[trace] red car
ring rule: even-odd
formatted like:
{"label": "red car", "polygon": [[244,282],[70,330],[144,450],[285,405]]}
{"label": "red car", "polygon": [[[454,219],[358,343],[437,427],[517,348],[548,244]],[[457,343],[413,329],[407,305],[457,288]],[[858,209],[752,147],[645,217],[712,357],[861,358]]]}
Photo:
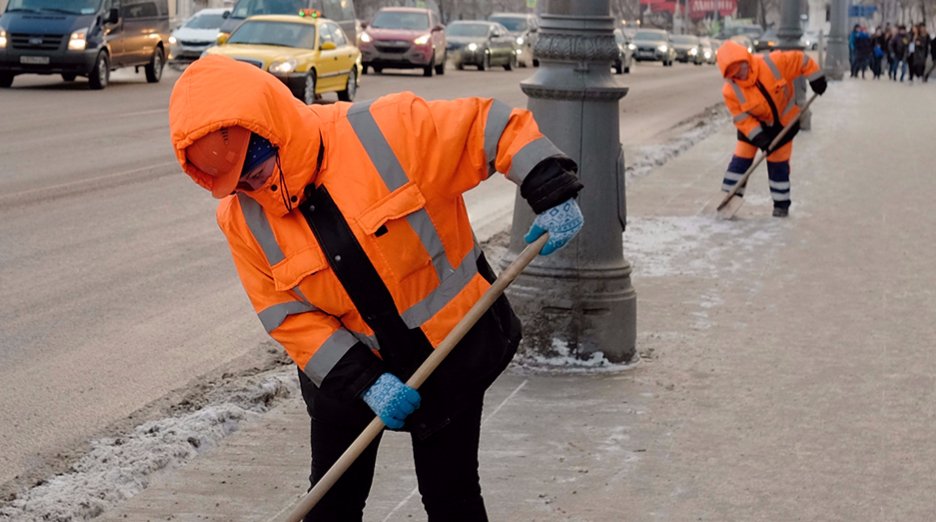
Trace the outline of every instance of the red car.
{"label": "red car", "polygon": [[436,14],[429,9],[398,7],[385,7],[378,11],[360,36],[359,47],[362,53],[363,70],[366,75],[371,66],[378,74],[385,68],[403,69],[422,68],[424,76],[429,77],[434,73],[444,74],[446,58],[446,40],[444,28]]}

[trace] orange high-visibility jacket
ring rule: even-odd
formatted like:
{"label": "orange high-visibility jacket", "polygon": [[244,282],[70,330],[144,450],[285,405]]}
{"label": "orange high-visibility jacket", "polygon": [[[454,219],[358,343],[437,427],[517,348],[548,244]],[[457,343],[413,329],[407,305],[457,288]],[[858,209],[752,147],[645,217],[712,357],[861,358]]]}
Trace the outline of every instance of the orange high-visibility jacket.
{"label": "orange high-visibility jacket", "polygon": [[448,101],[425,101],[406,91],[367,102],[306,106],[294,98],[278,79],[251,66],[221,57],[205,57],[189,68],[177,82],[170,103],[170,130],[175,153],[184,171],[203,187],[209,188],[213,179],[185,160],[185,148],[203,135],[223,127],[239,125],[265,137],[279,150],[283,176],[275,175],[259,190],[228,196],[218,205],[217,220],[226,236],[242,283],[264,328],[318,386],[353,344],[360,342],[380,354],[381,344],[338,280],[303,215],[296,209],[308,184],[327,189],[358,242],[392,296],[397,312],[408,327],[420,329],[435,348],[490,285],[479,273],[477,261],[481,253],[470,226],[462,194],[498,171],[520,185],[531,169],[545,159],[563,155],[539,130],[530,113],[491,99],[467,98]]}
{"label": "orange high-visibility jacket", "polygon": [[[719,50],[717,60],[723,76],[727,68],[733,63],[743,61],[749,63],[750,75],[746,81],[734,81],[726,78],[722,92],[727,107],[731,113],[740,135],[750,141],[771,126],[775,132],[795,119],[800,111],[795,98],[794,80],[804,75],[809,82],[825,75],[814,61],[802,51],[774,51],[766,55],[761,54],[751,55],[744,46],[728,40]],[[764,87],[780,116],[780,122],[775,122],[769,103],[757,86],[757,81]]]}

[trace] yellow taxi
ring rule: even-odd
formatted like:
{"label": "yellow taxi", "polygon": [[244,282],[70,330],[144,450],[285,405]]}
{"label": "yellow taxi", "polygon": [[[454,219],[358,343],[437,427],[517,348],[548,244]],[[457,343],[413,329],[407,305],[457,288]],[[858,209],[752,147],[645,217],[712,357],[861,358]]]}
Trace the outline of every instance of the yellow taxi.
{"label": "yellow taxi", "polygon": [[352,101],[356,93],[362,68],[361,53],[336,22],[323,18],[317,12],[301,11],[296,15],[262,15],[248,18],[225,40],[206,50],[204,54],[219,54],[254,65],[274,75],[286,84],[297,98],[310,105],[324,93],[336,92],[341,101]]}

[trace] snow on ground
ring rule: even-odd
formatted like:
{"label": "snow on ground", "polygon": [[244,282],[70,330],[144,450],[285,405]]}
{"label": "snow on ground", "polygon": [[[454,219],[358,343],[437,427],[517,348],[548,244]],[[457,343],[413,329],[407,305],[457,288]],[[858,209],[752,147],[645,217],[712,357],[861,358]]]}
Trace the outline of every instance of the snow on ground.
{"label": "snow on ground", "polygon": [[772,221],[770,227],[764,227],[762,221],[726,221],[710,215],[691,216],[637,217],[628,219],[627,231],[623,236],[624,257],[631,263],[634,277],[699,276],[715,277],[720,273],[737,271],[750,261],[751,256],[738,254],[748,253],[776,240],[783,227]]}
{"label": "snow on ground", "polygon": [[[242,423],[267,411],[297,391],[294,366],[288,365],[237,380],[209,392],[196,410],[142,424],[130,432],[91,441],[89,453],[77,461],[69,472],[52,477],[5,504],[0,504],[0,520],[32,521],[47,520],[85,520],[96,516],[145,489],[156,473],[183,465],[205,450],[216,446],[228,435],[238,430]],[[752,230],[750,223],[721,223],[705,217],[633,218],[624,237],[624,256],[632,262],[636,276],[652,277],[714,270],[714,264],[730,260],[729,251],[736,248],[751,249],[771,239],[768,232]],[[725,111],[714,108],[677,126],[678,135],[661,145],[642,147],[628,157],[627,176],[644,176],[711,134],[728,120]],[[605,373],[623,371],[636,366],[611,363],[599,352],[586,359],[574,355],[563,341],[553,340],[554,355],[531,360],[520,370]],[[505,250],[510,234],[500,233],[484,246],[492,260]],[[714,235],[724,241],[712,241]]]}

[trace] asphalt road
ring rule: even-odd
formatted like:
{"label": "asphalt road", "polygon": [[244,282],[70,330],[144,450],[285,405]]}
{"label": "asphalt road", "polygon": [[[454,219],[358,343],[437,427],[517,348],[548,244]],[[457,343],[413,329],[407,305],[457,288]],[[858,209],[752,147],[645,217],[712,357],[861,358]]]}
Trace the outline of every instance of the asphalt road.
{"label": "asphalt road", "polygon": [[[238,283],[224,241],[213,220],[214,200],[180,173],[173,159],[168,138],[166,106],[177,72],[167,69],[162,82],[153,86],[131,71],[116,72],[107,90],[90,92],[82,79],[68,85],[58,77],[20,77],[0,97],[0,331],[0,469],[0,486],[17,477],[42,477],[68,454],[116,423],[137,421],[128,416],[175,390],[189,386],[268,342]],[[630,75],[618,76],[631,90],[622,101],[621,137],[626,148],[661,140],[667,129],[719,101],[721,80],[714,68],[682,65],[664,69],[658,64],[635,64]],[[358,95],[361,100],[404,89],[426,97],[495,96],[518,108],[527,105],[518,83],[535,72],[529,68],[512,71],[447,71],[446,76],[427,79],[414,72],[364,76]],[[509,185],[494,181],[468,195],[473,220],[506,216],[490,202],[513,200]]]}

